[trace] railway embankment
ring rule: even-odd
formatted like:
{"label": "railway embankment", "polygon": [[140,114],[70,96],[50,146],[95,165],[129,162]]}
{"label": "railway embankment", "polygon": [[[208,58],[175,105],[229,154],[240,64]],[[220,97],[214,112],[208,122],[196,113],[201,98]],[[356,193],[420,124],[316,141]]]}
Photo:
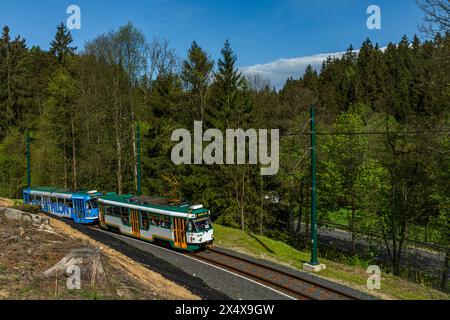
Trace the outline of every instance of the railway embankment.
{"label": "railway embankment", "polygon": [[41,214],[34,214],[13,209],[9,207],[12,203],[2,199],[0,206],[0,299],[24,299],[28,300],[41,299],[47,300],[56,299],[88,300],[93,299],[119,299],[174,300],[181,299],[196,300],[201,298],[187,289],[169,280],[109,247],[95,241],[60,221]]}

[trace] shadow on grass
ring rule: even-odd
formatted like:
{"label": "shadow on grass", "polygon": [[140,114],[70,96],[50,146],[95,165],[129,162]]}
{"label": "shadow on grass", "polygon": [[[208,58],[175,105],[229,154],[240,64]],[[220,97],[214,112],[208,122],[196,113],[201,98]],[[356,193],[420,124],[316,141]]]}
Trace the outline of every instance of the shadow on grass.
{"label": "shadow on grass", "polygon": [[266,250],[270,253],[273,254],[274,254],[276,253],[272,250],[265,244],[254,235],[255,234],[249,233],[247,231],[247,235],[254,239],[256,241]]}

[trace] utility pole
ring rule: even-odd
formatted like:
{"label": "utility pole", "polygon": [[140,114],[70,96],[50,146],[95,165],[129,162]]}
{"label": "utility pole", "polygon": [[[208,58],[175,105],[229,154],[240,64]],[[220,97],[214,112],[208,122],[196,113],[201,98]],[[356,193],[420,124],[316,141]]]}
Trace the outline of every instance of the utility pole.
{"label": "utility pole", "polygon": [[319,264],[317,257],[317,230],[316,203],[317,199],[316,194],[316,141],[315,115],[315,111],[312,105],[310,109],[311,125],[311,242],[312,246],[311,251],[311,259],[310,264],[315,266]]}
{"label": "utility pole", "polygon": [[141,156],[140,139],[141,141],[140,132],[140,125],[138,122],[136,130],[136,140],[137,160],[137,195],[140,196],[141,196],[142,192],[141,185]]}
{"label": "utility pole", "polygon": [[27,188],[30,189],[31,187],[31,173],[30,154],[30,138],[29,131],[30,130],[26,129],[26,149],[27,167]]}
{"label": "utility pole", "polygon": [[310,106],[311,136],[311,233],[311,259],[309,263],[304,264],[303,268],[309,271],[318,272],[326,268],[326,266],[319,263],[317,251],[318,247],[317,240],[317,220],[316,203],[317,199],[316,192],[316,164],[317,160],[316,153],[317,149],[316,144],[316,138],[315,115],[315,110],[314,106]]}

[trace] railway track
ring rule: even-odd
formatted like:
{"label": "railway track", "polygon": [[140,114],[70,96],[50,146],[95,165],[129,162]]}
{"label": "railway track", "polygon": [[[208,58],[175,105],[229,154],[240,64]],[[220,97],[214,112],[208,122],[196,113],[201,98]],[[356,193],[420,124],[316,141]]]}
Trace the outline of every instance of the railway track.
{"label": "railway track", "polygon": [[246,277],[277,290],[283,292],[292,297],[299,300],[358,300],[359,298],[339,290],[316,282],[308,279],[297,276],[245,258],[211,248],[206,250],[194,253],[188,253],[188,255],[202,261],[215,265]]}
{"label": "railway track", "polygon": [[[291,297],[298,300],[359,300],[360,298],[309,279],[294,275],[264,264],[241,257],[211,247],[202,251],[188,253],[184,253],[186,256],[227,270],[286,294]],[[98,226],[90,226],[87,228],[98,231],[102,229]]]}

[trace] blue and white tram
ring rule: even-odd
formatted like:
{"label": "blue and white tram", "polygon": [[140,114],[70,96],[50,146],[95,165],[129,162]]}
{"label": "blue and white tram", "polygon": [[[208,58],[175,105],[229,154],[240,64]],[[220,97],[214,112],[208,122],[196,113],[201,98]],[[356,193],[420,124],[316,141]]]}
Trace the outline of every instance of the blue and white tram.
{"label": "blue and white tram", "polygon": [[41,206],[43,211],[54,215],[60,217],[71,219],[80,224],[93,224],[98,220],[99,214],[97,199],[103,195],[96,191],[84,191],[74,192],[67,190],[61,190],[53,188],[41,187],[23,190],[23,199],[25,204],[32,205]]}

